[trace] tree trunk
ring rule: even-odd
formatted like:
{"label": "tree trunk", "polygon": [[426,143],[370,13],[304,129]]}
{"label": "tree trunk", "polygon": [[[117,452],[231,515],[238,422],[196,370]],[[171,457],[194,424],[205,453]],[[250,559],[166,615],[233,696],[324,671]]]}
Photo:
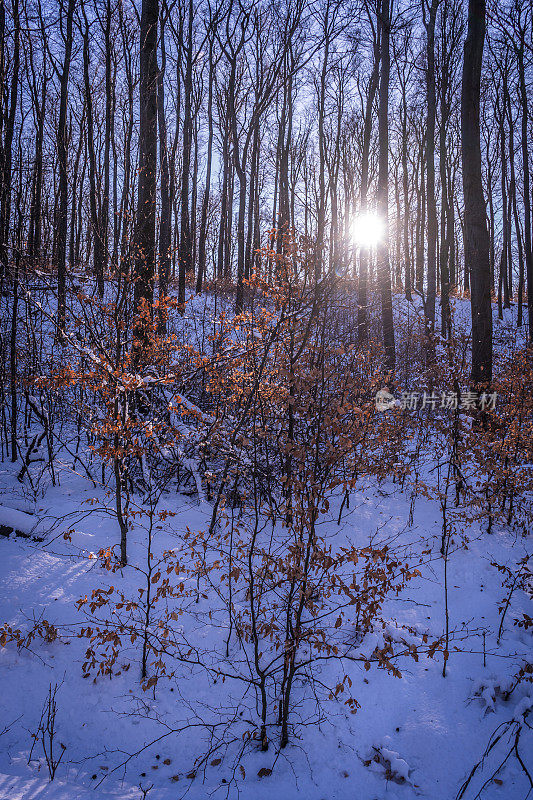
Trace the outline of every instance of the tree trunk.
{"label": "tree trunk", "polygon": [[[510,201],[512,205],[512,210],[518,250],[519,269],[518,292],[517,303],[518,307],[517,320],[517,325],[521,327],[522,321],[522,300],[524,277],[524,261],[522,240],[518,210],[516,184],[516,179],[514,153],[514,131],[510,97],[509,93],[507,93],[506,102],[506,112],[509,129],[509,154],[510,176],[509,189]],[[512,282],[510,273],[509,283],[512,296]]]}
{"label": "tree trunk", "polygon": [[[159,300],[162,301],[168,294],[171,258],[171,206],[169,186],[170,182],[169,164],[165,104],[165,97],[164,82],[166,63],[165,37],[164,33],[167,11],[166,4],[161,14],[160,33],[161,66],[158,75],[158,116],[159,134],[160,184],[160,198],[161,196],[159,235],[159,265],[158,269],[159,285]],[[166,328],[166,313],[160,313],[159,320],[160,333],[164,333]]]}
{"label": "tree trunk", "polygon": [[525,73],[524,54],[525,42],[525,31],[520,27],[521,39],[517,50],[518,60],[519,88],[521,115],[521,137],[523,180],[524,214],[524,246],[527,286],[528,324],[529,341],[533,344],[533,254],[530,181],[529,152],[528,144],[529,140],[529,126],[528,97]]}
{"label": "tree trunk", "polygon": [[90,210],[93,239],[93,249],[94,269],[98,291],[101,298],[104,294],[104,244],[101,227],[100,202],[97,195],[96,158],[93,124],[93,111],[90,76],[89,71],[89,42],[90,32],[84,6],[82,5],[83,14],[85,26],[83,34],[83,65],[85,98],[87,125],[87,143],[89,160]]}
{"label": "tree trunk", "polygon": [[[426,154],[427,192],[427,294],[425,309],[430,331],[434,330],[435,316],[437,245],[437,215],[435,189],[435,130],[436,108],[435,73],[435,26],[437,10],[440,0],[431,0],[429,11],[429,17],[426,24],[427,38],[427,65],[426,78],[427,100],[427,137]],[[424,4],[425,11],[426,0],[422,0]]]}
{"label": "tree trunk", "polygon": [[319,284],[323,273],[323,263],[326,205],[325,168],[325,149],[324,132],[326,88],[330,42],[329,29],[329,2],[326,7],[324,23],[325,44],[320,80],[318,102],[318,130],[319,162],[318,166],[319,188],[317,215],[317,232],[315,252],[315,283]]}
{"label": "tree trunk", "polygon": [[[13,65],[9,98],[10,102],[5,131],[4,145],[2,150],[1,179],[2,179],[0,205],[0,262],[3,275],[7,274],[9,261],[9,232],[11,212],[12,153],[12,147],[15,124],[15,120],[18,97],[18,87],[20,60],[20,25],[18,0],[13,0],[14,43],[13,52]],[[4,103],[4,98],[0,98],[0,103]]]}
{"label": "tree trunk", "polygon": [[382,0],[380,17],[381,37],[381,59],[379,94],[378,127],[379,135],[378,172],[378,210],[385,227],[385,234],[378,246],[377,259],[377,268],[382,310],[383,340],[385,355],[385,367],[389,372],[393,372],[395,367],[395,346],[389,254],[388,196],[388,117],[390,62],[390,5],[389,0]]}
{"label": "tree trunk", "polygon": [[190,225],[189,202],[189,185],[192,139],[192,87],[193,35],[193,1],[189,0],[188,15],[188,28],[185,73],[184,90],[183,154],[181,189],[181,224],[178,257],[178,301],[181,312],[184,313],[185,305],[185,281],[187,273],[191,271],[192,267],[191,251],[192,247]]}
{"label": "tree trunk", "polygon": [[60,99],[59,118],[57,134],[57,143],[59,178],[59,190],[55,232],[55,263],[57,272],[58,292],[58,315],[57,322],[58,338],[62,338],[66,320],[66,250],[67,228],[68,184],[67,168],[68,152],[67,129],[67,97],[73,38],[73,19],[75,0],[68,0],[66,27],[65,47],[63,65],[60,81]]}
{"label": "tree trunk", "polygon": [[464,48],[461,106],[461,129],[464,208],[464,242],[465,260],[470,276],[472,327],[472,366],[471,377],[474,382],[490,382],[492,378],[492,315],[490,285],[489,241],[486,223],[486,208],[483,193],[481,163],[480,128],[480,80],[486,24],[486,13],[485,0],[469,0],[468,13],[468,30]]}
{"label": "tree trunk", "polygon": [[407,109],[406,88],[404,84],[402,88],[402,183],[404,210],[403,211],[403,239],[404,259],[405,281],[405,295],[407,300],[412,300],[411,265],[409,242],[409,181],[407,155],[408,146],[407,129]]}
{"label": "tree trunk", "polygon": [[[136,269],[134,298],[135,310],[138,316],[144,303],[149,307],[144,309],[151,315],[153,305],[156,251],[156,190],[157,168],[157,83],[158,67],[157,62],[158,0],[142,0],[140,40],[140,104],[139,127],[139,175],[136,238]],[[138,318],[136,325],[136,338],[141,342],[145,337],[144,322]]]}
{"label": "tree trunk", "polygon": [[[369,159],[372,130],[373,107],[379,81],[380,49],[379,34],[375,36],[373,51],[373,67],[369,82],[364,115],[363,142],[362,148],[361,165],[360,211],[363,216],[368,210]],[[368,271],[369,253],[366,247],[361,247],[359,257],[358,302],[358,318],[357,322],[358,334],[358,340],[360,344],[366,341],[368,337]]]}
{"label": "tree trunk", "polygon": [[212,117],[213,101],[214,64],[213,55],[213,44],[210,40],[209,61],[208,104],[207,108],[208,124],[208,134],[207,157],[205,186],[202,200],[199,239],[198,265],[196,287],[196,293],[199,294],[202,290],[202,283],[205,278],[206,264],[206,249],[207,225],[210,195],[213,141],[213,121]]}
{"label": "tree trunk", "polygon": [[105,120],[104,143],[104,184],[99,215],[100,219],[100,233],[102,249],[101,255],[102,259],[102,284],[104,275],[107,269],[109,248],[109,217],[110,195],[110,152],[111,142],[114,138],[113,93],[112,70],[112,51],[113,47],[111,37],[111,19],[112,15],[111,0],[106,0],[104,35],[105,57]]}
{"label": "tree trunk", "polygon": [[[38,95],[32,48],[30,48],[30,67],[32,72],[33,88],[32,93],[35,110],[36,138],[34,164],[34,179],[30,211],[30,217],[28,239],[28,255],[31,263],[35,264],[40,258],[41,254],[42,208],[43,164],[43,149],[48,77],[46,63],[46,53],[43,54],[41,97],[40,103]],[[83,140],[83,135],[80,135],[80,144]]]}

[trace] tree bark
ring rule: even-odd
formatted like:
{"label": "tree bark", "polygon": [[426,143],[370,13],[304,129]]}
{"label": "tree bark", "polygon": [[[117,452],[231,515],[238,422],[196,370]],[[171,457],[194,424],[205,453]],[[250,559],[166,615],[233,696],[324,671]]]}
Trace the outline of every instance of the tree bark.
{"label": "tree bark", "polygon": [[199,294],[202,290],[202,283],[205,279],[206,263],[206,249],[207,227],[211,182],[213,139],[213,121],[212,117],[213,103],[214,62],[213,55],[213,43],[210,39],[209,60],[208,99],[207,109],[208,129],[207,159],[205,185],[202,201],[200,225],[198,252],[198,265],[196,287],[196,293]]}
{"label": "tree bark", "polygon": [[[136,269],[134,299],[137,316],[143,304],[148,306],[146,310],[151,315],[153,306],[156,250],[156,190],[157,168],[157,77],[158,71],[157,60],[158,0],[142,0],[140,35],[140,104],[139,127],[139,175],[136,235]],[[144,322],[138,318],[135,326],[137,339],[142,341],[144,337]]]}
{"label": "tree bark", "polygon": [[486,220],[486,208],[483,193],[481,165],[480,126],[480,85],[482,60],[486,26],[486,11],[485,0],[469,0],[468,11],[468,30],[464,48],[461,105],[461,130],[464,209],[464,242],[465,260],[470,276],[472,327],[472,364],[471,377],[474,382],[490,382],[492,378],[492,315],[490,285],[489,241]]}
{"label": "tree bark", "polygon": [[[363,136],[361,165],[360,211],[363,216],[368,210],[369,164],[373,112],[374,102],[379,82],[380,51],[379,26],[374,35],[373,58],[373,67],[369,82],[364,113]],[[361,247],[359,257],[358,296],[358,317],[357,321],[358,339],[360,345],[368,339],[368,271],[369,253],[366,247]]]}
{"label": "tree bark", "polygon": [[[15,120],[18,97],[18,89],[20,58],[20,24],[18,0],[13,0],[14,43],[13,50],[13,63],[9,99],[9,110],[6,122],[4,143],[2,150],[1,179],[2,177],[0,204],[0,262],[3,275],[7,274],[9,262],[9,243],[11,207],[12,159],[12,147],[15,125]],[[2,97],[0,103],[5,102]]]}
{"label": "tree bark", "polygon": [[521,138],[523,181],[524,215],[524,246],[527,288],[528,322],[528,334],[530,343],[533,343],[533,256],[532,225],[529,158],[529,125],[528,94],[526,81],[524,57],[525,43],[525,30],[522,26],[522,19],[520,10],[519,26],[520,40],[516,49],[518,63],[519,91],[521,115]]}
{"label": "tree bark", "polygon": [[[426,147],[427,201],[427,295],[425,305],[426,317],[432,332],[434,330],[435,318],[437,243],[437,214],[435,188],[435,130],[436,108],[435,69],[435,26],[438,7],[440,0],[431,0],[428,18],[425,22],[427,35],[427,62],[426,79],[427,101],[427,143]],[[427,0],[423,0],[424,13]]]}
{"label": "tree bark", "polygon": [[385,354],[385,367],[389,372],[393,372],[395,367],[395,345],[389,253],[388,196],[388,118],[390,63],[390,0],[382,0],[380,13],[381,45],[378,122],[379,142],[378,167],[378,210],[385,227],[384,239],[378,244],[377,261],[378,280],[381,298],[383,335],[383,342]]}
{"label": "tree bark", "polygon": [[[161,65],[158,75],[158,115],[159,137],[160,181],[160,198],[159,255],[158,275],[159,279],[159,300],[162,301],[168,294],[171,260],[171,217],[170,178],[165,105],[165,94],[164,83],[166,63],[165,35],[165,27],[167,10],[166,3],[161,13],[160,32]],[[159,319],[159,327],[160,333],[164,333],[166,328],[166,314],[160,312]]]}
{"label": "tree bark", "polygon": [[188,27],[185,72],[184,91],[183,153],[181,189],[181,215],[180,238],[178,254],[178,302],[181,312],[184,313],[185,305],[185,281],[187,273],[192,270],[192,247],[190,225],[189,196],[189,188],[192,136],[192,87],[193,35],[193,18],[194,12],[192,0],[189,0],[188,15]]}
{"label": "tree bark", "polygon": [[62,70],[60,78],[60,99],[59,120],[57,134],[57,143],[59,178],[59,191],[57,213],[55,259],[58,287],[58,311],[57,324],[58,338],[62,338],[66,320],[66,251],[67,229],[68,177],[67,173],[68,163],[67,105],[68,85],[72,52],[73,34],[73,20],[75,0],[68,0],[64,57]]}
{"label": "tree bark", "polygon": [[98,291],[101,298],[104,294],[104,250],[105,246],[101,228],[100,201],[97,194],[96,159],[94,136],[92,95],[89,68],[89,42],[90,32],[84,6],[82,6],[85,27],[83,33],[83,65],[85,100],[87,124],[87,144],[89,160],[90,212],[93,237],[93,251],[94,269]]}

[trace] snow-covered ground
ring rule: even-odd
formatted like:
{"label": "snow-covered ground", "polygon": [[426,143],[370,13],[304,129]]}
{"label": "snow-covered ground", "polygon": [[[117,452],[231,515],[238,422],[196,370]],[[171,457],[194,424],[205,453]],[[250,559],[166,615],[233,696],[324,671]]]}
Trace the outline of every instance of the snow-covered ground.
{"label": "snow-covered ground", "polygon": [[[442,654],[400,660],[401,679],[376,668],[349,667],[353,696],[362,706],[355,715],[339,700],[327,701],[327,719],[300,727],[290,745],[279,753],[273,745],[265,754],[249,748],[236,775],[231,745],[219,763],[215,756],[191,779],[205,738],[198,727],[176,732],[188,722],[217,720],[217,685],[192,670],[176,684],[160,682],[156,695],[141,690],[139,679],[139,649],[136,644],[127,655],[134,663],[130,670],[112,678],[84,679],[82,667],[87,640],[76,637],[85,620],[75,601],[97,588],[113,584],[126,594],[135,587],[136,573],[131,567],[113,574],[102,569],[90,554],[117,541],[117,523],[100,507],[85,502],[98,494],[87,481],[63,469],[58,487],[49,486],[34,508],[22,494],[9,464],[3,463],[0,475],[3,490],[0,523],[17,507],[41,519],[40,532],[51,530],[44,543],[13,537],[0,539],[1,620],[16,628],[29,629],[34,619],[44,619],[60,628],[59,639],[49,644],[35,639],[29,649],[17,650],[13,644],[0,650],[0,799],[60,800],[101,797],[169,799],[226,796],[257,800],[289,800],[300,797],[322,800],[370,800],[421,797],[439,800],[454,798],[500,723],[521,718],[533,700],[530,683],[519,687],[506,702],[499,693],[531,654],[531,633],[507,624],[499,645],[496,641],[499,602],[504,595],[499,574],[490,562],[515,564],[525,551],[525,542],[508,532],[468,530],[468,546],[451,552],[448,567],[450,627],[454,631],[446,678],[442,677]],[[443,560],[438,553],[440,527],[438,507],[421,497],[416,504],[413,525],[408,527],[409,499],[392,484],[361,484],[338,527],[338,504],[334,502],[321,524],[331,540],[364,546],[372,535],[395,543],[422,572],[384,610],[391,627],[408,625],[412,631],[438,638],[444,630]],[[165,508],[177,513],[157,536],[158,548],[176,547],[187,527],[198,530],[209,525],[209,512],[194,499],[176,495],[165,498]],[[29,764],[27,760],[50,684],[57,686],[56,750],[67,749],[52,783],[38,741]],[[515,758],[511,758],[482,795],[488,798],[523,798],[528,793],[528,781]],[[507,735],[496,746],[466,796],[473,796],[512,746]],[[520,755],[532,771],[532,733],[525,729],[520,741]],[[138,531],[138,542],[131,547],[131,562],[143,565],[143,531]],[[527,611],[528,598],[519,592],[513,599],[513,611]],[[226,635],[216,626],[203,632],[207,640]],[[312,720],[313,707],[299,709],[300,718]],[[65,528],[74,529],[70,543],[60,535]],[[261,769],[273,771],[259,778]]]}

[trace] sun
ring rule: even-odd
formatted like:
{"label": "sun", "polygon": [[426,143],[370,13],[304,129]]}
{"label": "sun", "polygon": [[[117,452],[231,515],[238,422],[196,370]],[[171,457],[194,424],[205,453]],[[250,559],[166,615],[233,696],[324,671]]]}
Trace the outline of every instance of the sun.
{"label": "sun", "polygon": [[378,215],[371,213],[365,213],[354,218],[352,225],[352,234],[354,242],[361,247],[370,248],[379,244],[383,237],[385,231],[385,227],[383,221]]}

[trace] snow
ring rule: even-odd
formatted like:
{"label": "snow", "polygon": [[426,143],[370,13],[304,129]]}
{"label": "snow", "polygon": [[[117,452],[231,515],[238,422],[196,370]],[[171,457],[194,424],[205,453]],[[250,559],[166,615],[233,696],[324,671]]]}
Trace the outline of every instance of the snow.
{"label": "snow", "polygon": [[381,748],[380,751],[382,757],[389,762],[391,773],[402,780],[407,781],[409,777],[409,767],[405,760],[399,757],[398,753],[392,750],[389,750],[385,748]]}
{"label": "snow", "polygon": [[[65,470],[59,487],[48,487],[41,515],[53,509],[55,515],[79,513],[71,545],[55,535],[50,544],[38,545],[20,539],[0,540],[2,619],[21,629],[33,617],[43,617],[69,631],[62,642],[33,643],[30,652],[9,646],[0,651],[0,728],[9,727],[0,739],[0,800],[114,798],[141,798],[141,788],[154,787],[147,796],[167,800],[186,795],[194,800],[218,795],[268,800],[304,797],[332,800],[427,797],[433,800],[450,800],[481,755],[495,726],[506,719],[520,719],[533,704],[531,694],[505,701],[494,689],[517,670],[531,651],[523,632],[510,631],[496,647],[497,604],[501,591],[499,577],[487,562],[484,541],[474,539],[467,550],[458,550],[450,560],[450,607],[459,650],[450,654],[448,677],[442,678],[441,654],[434,659],[404,660],[400,680],[374,667],[367,672],[353,665],[351,691],[362,707],[353,715],[339,702],[331,702],[330,720],[301,729],[297,740],[276,759],[275,753],[248,752],[242,760],[246,775],[230,788],[231,758],[188,780],[203,743],[194,730],[169,735],[167,730],[200,717],[213,720],[213,692],[220,690],[221,713],[229,691],[194,672],[175,687],[161,685],[155,698],[141,690],[135,668],[112,679],[83,680],[81,668],[86,642],[74,636],[83,619],[74,602],[97,586],[119,585],[125,593],[136,583],[130,569],[110,575],[88,556],[117,538],[116,521],[98,509],[83,518],[79,508],[96,490]],[[389,537],[402,536],[404,551],[419,555],[440,532],[435,527],[438,511],[428,500],[418,503],[413,528],[405,531],[408,503],[392,486],[381,487],[379,495],[369,483],[353,493],[350,513],[337,528],[335,502],[324,525],[330,536],[361,542],[386,519]],[[442,633],[443,601],[439,579],[442,565],[437,558],[431,559],[401,597],[391,601],[387,610],[390,620],[384,633],[392,639],[421,644],[418,632]],[[65,760],[51,784],[42,757],[26,764],[32,738],[50,682],[58,684],[58,738],[67,745]],[[175,546],[185,528],[200,529],[208,527],[210,505],[178,496],[170,507],[175,515],[160,538],[159,547]],[[504,787],[491,786],[486,797],[522,798],[526,791],[524,776],[510,763],[503,775]],[[510,556],[511,537],[501,530],[490,539],[491,556]],[[400,783],[387,780],[385,766],[365,767],[365,753],[376,747]],[[369,633],[358,646],[360,654],[367,657],[384,641],[382,632]],[[141,531],[133,546],[132,563],[142,563]],[[479,626],[492,630],[486,639],[486,669]],[[493,712],[486,716],[485,704],[468,701],[480,692]],[[207,643],[219,635],[216,627],[201,631]],[[272,775],[258,778],[260,768],[273,768]],[[119,767],[130,753],[140,753],[124,767]],[[302,719],[312,714],[311,706],[298,712]],[[155,745],[141,749],[163,735]]]}
{"label": "snow", "polygon": [[513,714],[513,720],[517,722],[522,722],[524,717],[533,707],[533,691],[532,693],[522,698],[516,705]]}
{"label": "snow", "polygon": [[6,505],[0,505],[0,526],[12,528],[28,536],[35,535],[37,530],[40,526],[40,522],[39,518]]}

